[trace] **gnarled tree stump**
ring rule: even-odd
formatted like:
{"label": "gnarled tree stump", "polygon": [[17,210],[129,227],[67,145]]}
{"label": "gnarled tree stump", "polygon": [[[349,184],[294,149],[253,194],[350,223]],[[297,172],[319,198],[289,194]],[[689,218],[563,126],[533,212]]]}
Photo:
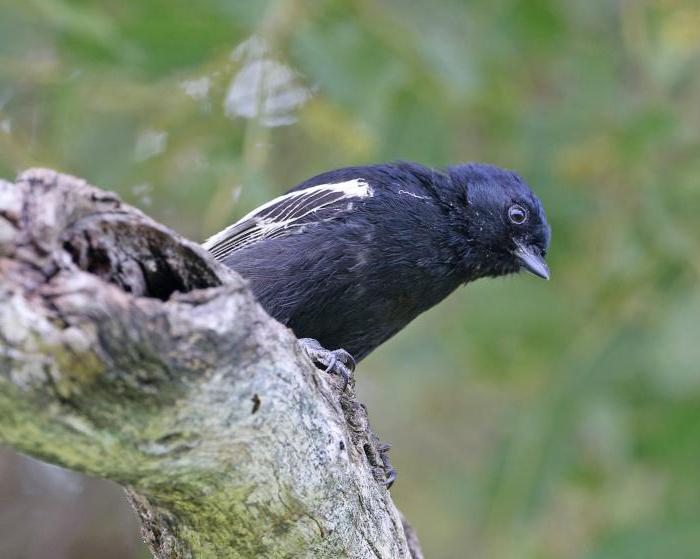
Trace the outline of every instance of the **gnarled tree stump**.
{"label": "gnarled tree stump", "polygon": [[316,370],[300,350],[292,333],[265,314],[239,276],[213,260],[203,249],[123,203],[113,194],[101,191],[76,178],[45,170],[31,170],[21,175],[15,184],[0,180],[0,442],[35,457],[74,470],[114,480],[126,488],[142,522],[144,536],[156,558],[342,558],[405,558],[421,556],[416,542],[409,546],[401,518],[384,486],[384,473],[363,405],[356,402],[352,383],[342,394],[337,380]]}

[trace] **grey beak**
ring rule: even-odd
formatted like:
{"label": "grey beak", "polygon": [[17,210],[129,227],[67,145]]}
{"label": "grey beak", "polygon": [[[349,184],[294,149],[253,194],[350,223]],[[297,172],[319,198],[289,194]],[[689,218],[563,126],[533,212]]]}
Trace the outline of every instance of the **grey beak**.
{"label": "grey beak", "polygon": [[537,248],[528,246],[518,246],[513,253],[518,259],[522,267],[533,274],[546,280],[549,280],[550,276],[549,269],[544,259]]}

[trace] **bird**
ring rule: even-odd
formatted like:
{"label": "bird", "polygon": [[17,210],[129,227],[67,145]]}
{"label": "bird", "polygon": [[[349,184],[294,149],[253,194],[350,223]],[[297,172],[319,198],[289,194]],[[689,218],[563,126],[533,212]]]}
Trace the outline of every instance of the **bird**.
{"label": "bird", "polygon": [[293,187],[287,193],[261,205],[203,243],[204,249],[247,280],[254,294],[268,314],[292,330],[311,359],[327,371],[343,376],[346,386],[356,364],[426,310],[438,304],[459,287],[481,278],[503,276],[525,270],[546,280],[551,276],[545,258],[550,245],[551,231],[541,202],[518,173],[485,163],[464,163],[436,169],[416,163],[400,162],[348,167],[321,173]]}

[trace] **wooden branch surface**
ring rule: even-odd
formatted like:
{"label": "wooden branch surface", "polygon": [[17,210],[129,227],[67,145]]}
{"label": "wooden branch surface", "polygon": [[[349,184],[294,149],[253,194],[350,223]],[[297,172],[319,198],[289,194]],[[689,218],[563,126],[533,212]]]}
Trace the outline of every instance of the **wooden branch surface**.
{"label": "wooden branch surface", "polygon": [[92,187],[79,179],[47,170],[30,170],[13,183],[0,180],[0,441],[19,451],[67,468],[113,480],[127,488],[155,558],[416,558],[422,556],[411,530],[410,547],[400,516],[382,482],[384,473],[364,407],[355,400],[353,383],[343,395],[336,380],[315,369],[300,350],[292,333],[266,315],[239,276],[213,260],[203,249],[123,203],[115,195]]}

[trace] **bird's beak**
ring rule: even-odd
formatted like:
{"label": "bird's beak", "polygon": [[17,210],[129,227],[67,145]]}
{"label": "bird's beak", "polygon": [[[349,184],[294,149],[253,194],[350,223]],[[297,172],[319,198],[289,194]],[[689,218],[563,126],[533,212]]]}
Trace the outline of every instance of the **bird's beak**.
{"label": "bird's beak", "polygon": [[548,267],[538,248],[530,246],[524,246],[518,245],[513,253],[518,259],[522,267],[533,274],[546,280],[549,280],[550,276],[549,268]]}

